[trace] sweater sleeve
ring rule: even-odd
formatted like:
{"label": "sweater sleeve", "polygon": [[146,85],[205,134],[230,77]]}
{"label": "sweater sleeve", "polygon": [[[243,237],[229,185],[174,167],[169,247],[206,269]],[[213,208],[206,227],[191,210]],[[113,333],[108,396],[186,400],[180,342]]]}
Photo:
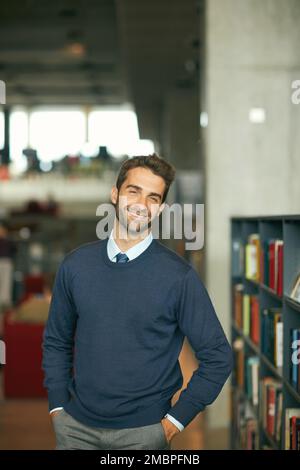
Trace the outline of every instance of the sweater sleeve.
{"label": "sweater sleeve", "polygon": [[196,415],[217,398],[232,370],[233,360],[232,349],[228,342],[206,289],[192,266],[182,281],[180,293],[177,305],[177,318],[179,327],[188,339],[196,357],[200,362],[199,366],[193,373],[191,378],[186,387],[181,393],[178,400],[168,412],[186,427]]}
{"label": "sweater sleeve", "polygon": [[64,405],[69,401],[70,397],[68,386],[72,378],[73,352],[74,336],[77,318],[75,306],[72,298],[70,284],[70,279],[65,261],[63,261],[59,267],[55,279],[50,306],[48,319],[46,325],[43,336],[43,355],[42,366],[45,375],[44,384],[48,391],[49,410]]}

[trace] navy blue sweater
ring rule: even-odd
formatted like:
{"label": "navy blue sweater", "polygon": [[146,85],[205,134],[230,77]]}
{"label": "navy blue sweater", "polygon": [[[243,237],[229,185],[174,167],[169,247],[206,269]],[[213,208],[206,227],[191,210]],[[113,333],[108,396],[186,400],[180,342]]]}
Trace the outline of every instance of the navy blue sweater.
{"label": "navy blue sweater", "polygon": [[[83,245],[69,253],[60,264],[55,280],[49,314],[43,341],[43,367],[45,374],[44,386],[48,389],[49,409],[61,406],[77,420],[89,426],[112,428],[123,428],[143,426],[157,423],[168,412],[185,426],[201,411],[216,399],[232,369],[232,351],[207,292],[196,271],[187,261],[155,239],[141,255],[127,263],[114,263],[107,255],[107,239]],[[200,363],[175,405],[171,406],[172,395],[182,387],[183,379],[178,358],[186,335]]]}

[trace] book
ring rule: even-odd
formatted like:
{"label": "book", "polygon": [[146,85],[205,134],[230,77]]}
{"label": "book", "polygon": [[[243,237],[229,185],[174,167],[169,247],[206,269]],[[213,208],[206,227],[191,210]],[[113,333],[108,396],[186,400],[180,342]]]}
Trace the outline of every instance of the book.
{"label": "book", "polygon": [[235,447],[247,450],[259,450],[259,430],[258,421],[256,417],[253,413],[251,408],[244,399],[242,391],[236,389],[232,391],[232,423],[234,431],[235,439]]}
{"label": "book", "polygon": [[263,428],[267,434],[274,438],[278,443],[281,439],[281,431],[282,409],[282,383],[272,377],[264,377],[261,381],[261,398],[260,402],[261,406],[260,412]]}
{"label": "book", "polygon": [[256,356],[249,356],[246,361],[246,388],[245,392],[253,406],[258,406],[258,400],[259,378],[259,358]]}
{"label": "book", "polygon": [[300,450],[300,418],[297,418],[296,421],[295,429],[296,437],[296,449],[294,450]]}
{"label": "book", "polygon": [[270,264],[269,259],[269,241],[267,240],[265,240],[262,245],[263,245],[262,252],[262,257],[263,271],[261,281],[262,279],[262,283],[268,286],[269,284],[269,268]]}
{"label": "book", "polygon": [[243,284],[238,283],[240,284],[235,284],[233,288],[234,314],[234,319],[236,326],[240,329],[244,328],[243,327],[243,294],[244,288]]}
{"label": "book", "polygon": [[258,424],[256,419],[252,418],[248,418],[246,421],[245,430],[246,437],[246,441],[245,450],[258,450],[259,446],[258,441]]}
{"label": "book", "polygon": [[262,327],[261,342],[261,350],[264,355],[271,361],[274,366],[281,370],[283,366],[283,331],[282,314],[281,309],[271,308],[267,309],[262,309],[262,322],[261,329]]}
{"label": "book", "polygon": [[250,295],[248,294],[244,294],[243,297],[243,332],[245,336],[249,336],[250,334],[250,317],[251,319],[250,312]]}
{"label": "book", "polygon": [[275,429],[275,412],[276,406],[275,408],[276,400],[276,390],[274,386],[270,384],[267,388],[267,424],[266,429],[269,434],[269,435],[273,436]]}
{"label": "book", "polygon": [[251,319],[250,322],[250,336],[253,342],[257,345],[259,345],[260,341],[260,316],[259,301],[258,296],[254,295],[253,294],[250,298]]}
{"label": "book", "polygon": [[274,287],[273,287],[276,293],[279,294],[279,285],[278,287],[279,279],[282,284],[283,270],[283,241],[278,239],[276,239],[274,243],[275,243],[274,250]]}
{"label": "book", "polygon": [[300,329],[291,329],[290,332],[291,350],[290,373],[290,381],[294,389],[295,388],[299,393],[300,391],[300,386],[299,388],[300,382],[299,373],[300,367],[299,369],[300,357]]}
{"label": "book", "polygon": [[244,340],[238,336],[233,343],[234,361],[234,373],[235,381],[238,387],[242,390],[244,389],[244,362],[245,364],[244,355]]}
{"label": "book", "polygon": [[278,393],[277,396],[276,406],[277,412],[275,428],[275,440],[278,442],[280,442],[281,438],[282,422],[283,402],[283,395],[282,393]]}
{"label": "book", "polygon": [[275,290],[275,240],[271,240],[269,243],[269,287],[274,290]]}
{"label": "book", "polygon": [[271,289],[281,297],[283,293],[283,254],[284,244],[283,240],[279,239],[270,239],[266,240],[262,243],[261,254],[261,264],[263,273],[260,278],[260,281]]}
{"label": "book", "polygon": [[259,234],[255,233],[248,236],[248,242],[245,246],[245,277],[248,279],[254,280],[258,282],[260,278],[260,239]]}
{"label": "book", "polygon": [[232,276],[239,277],[243,276],[244,266],[244,250],[243,243],[242,239],[238,238],[234,238],[232,242]]}
{"label": "book", "polygon": [[277,283],[277,294],[280,296],[284,295],[283,294],[283,251],[284,249],[283,244],[283,240],[278,246],[278,263],[277,280],[276,285]]}
{"label": "book", "polygon": [[299,450],[297,448],[299,441],[298,442],[299,437],[300,417],[300,408],[287,408],[285,411],[285,450]]}
{"label": "book", "polygon": [[282,368],[283,366],[283,325],[281,313],[276,312],[274,316],[275,328],[274,333],[275,331],[274,346],[274,362],[276,367],[278,368]]}

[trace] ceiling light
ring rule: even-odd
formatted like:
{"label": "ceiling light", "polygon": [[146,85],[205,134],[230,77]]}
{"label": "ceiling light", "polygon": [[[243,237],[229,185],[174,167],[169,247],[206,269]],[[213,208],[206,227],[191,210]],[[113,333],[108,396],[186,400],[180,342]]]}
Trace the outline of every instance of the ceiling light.
{"label": "ceiling light", "polygon": [[249,121],[252,123],[264,123],[266,119],[266,113],[264,108],[251,108],[249,111]]}

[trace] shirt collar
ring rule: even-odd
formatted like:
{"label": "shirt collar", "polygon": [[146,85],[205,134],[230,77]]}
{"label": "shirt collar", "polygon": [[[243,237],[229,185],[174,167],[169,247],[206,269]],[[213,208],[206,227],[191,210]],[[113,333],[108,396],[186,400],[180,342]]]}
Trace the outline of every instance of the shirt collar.
{"label": "shirt collar", "polygon": [[[130,261],[137,257],[145,251],[151,243],[153,239],[153,236],[151,231],[145,238],[132,247],[130,248],[125,252],[128,257]],[[116,261],[115,258],[117,254],[121,252],[120,248],[119,248],[114,239],[113,234],[113,230],[112,230],[109,237],[107,245],[107,252],[108,256],[111,261]]]}

